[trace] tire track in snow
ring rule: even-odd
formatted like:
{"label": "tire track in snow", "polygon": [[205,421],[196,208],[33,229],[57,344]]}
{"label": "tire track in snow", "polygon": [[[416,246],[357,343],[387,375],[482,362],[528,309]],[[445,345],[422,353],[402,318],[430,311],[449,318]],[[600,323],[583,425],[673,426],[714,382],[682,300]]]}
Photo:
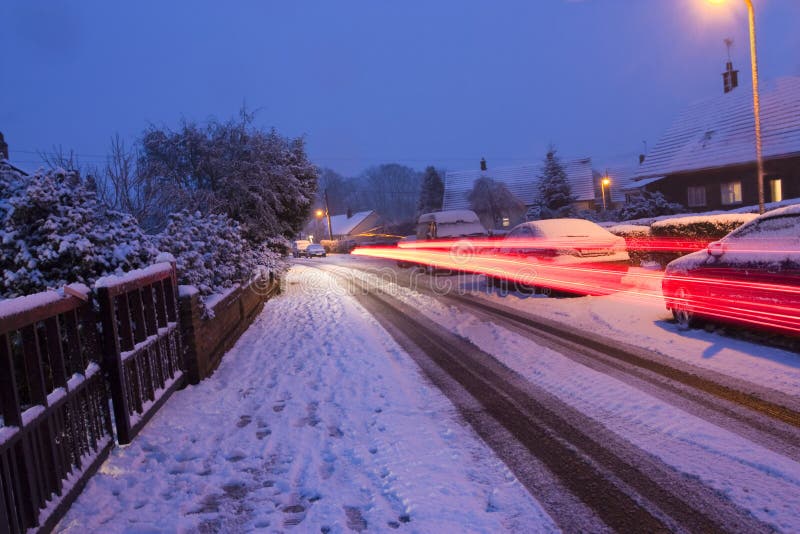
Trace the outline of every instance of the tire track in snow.
{"label": "tire track in snow", "polygon": [[501,530],[551,532],[555,527],[535,501],[469,429],[461,426],[450,403],[420,376],[413,362],[362,307],[341,292],[329,292],[330,276],[300,267],[289,272],[285,295],[267,303],[263,312],[226,356],[212,378],[176,393],[130,446],[117,449],[98,475],[89,484],[58,528],[66,532],[186,531],[223,532],[278,531],[295,527],[308,531],[384,530],[409,526],[414,530],[492,532]]}
{"label": "tire track in snow", "polygon": [[[670,467],[627,443],[621,442],[602,428],[598,428],[579,413],[572,413],[568,418],[578,422],[572,428],[594,428],[598,435],[605,435],[604,439],[606,443],[617,443],[614,447],[627,464],[642,467],[656,485],[661,484],[666,490],[660,497],[656,491],[655,502],[661,506],[665,506],[685,524],[697,524],[693,518],[694,514],[710,513],[720,525],[724,524],[733,529],[740,529],[742,525],[749,524],[749,530],[769,530],[769,527],[757,522],[747,515],[694,478],[688,478],[677,473]],[[420,308],[428,315],[427,305],[411,299],[410,305],[415,307],[414,311],[406,306],[397,304],[392,298],[387,298],[382,301],[389,304],[394,308],[393,316],[407,314],[418,317]],[[569,414],[571,410],[554,402],[556,413]],[[668,500],[674,496],[683,501],[683,505],[669,504]],[[639,492],[643,490],[647,493],[647,483],[638,483]],[[451,339],[449,343],[458,345],[459,339]],[[388,290],[394,297],[398,296],[393,288]],[[583,441],[592,442],[591,438],[583,436]],[[372,310],[380,315],[380,306]],[[466,326],[470,332],[474,332],[474,326]],[[418,324],[415,328],[425,330],[424,326]],[[580,443],[573,441],[574,446],[581,447]],[[492,358],[485,355],[480,361]],[[469,348],[462,348],[462,352],[468,352]],[[415,339],[420,334],[408,336]],[[400,295],[400,300],[407,300]]]}

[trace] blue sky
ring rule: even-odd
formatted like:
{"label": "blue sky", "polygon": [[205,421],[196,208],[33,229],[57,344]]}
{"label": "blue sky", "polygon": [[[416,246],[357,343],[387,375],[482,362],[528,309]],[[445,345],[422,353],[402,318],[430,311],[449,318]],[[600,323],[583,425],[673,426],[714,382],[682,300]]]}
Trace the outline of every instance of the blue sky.
{"label": "blue sky", "polygon": [[[418,168],[431,164],[455,170],[475,167],[483,155],[492,167],[539,161],[551,141],[565,157],[592,156],[596,168],[634,160],[646,140],[651,147],[685,104],[720,93],[726,52],[723,37],[735,39],[732,55],[744,86],[750,84],[746,13],[743,0],[729,0],[728,6],[710,6],[705,0],[335,1],[166,2],[32,1],[2,0],[0,127],[10,145],[13,161],[25,168],[37,167],[36,151],[58,145],[76,151],[87,164],[101,160],[114,132],[133,142],[148,124],[175,126],[179,119],[229,118],[245,103],[258,111],[256,123],[292,136],[305,135],[312,160],[349,175],[377,163],[398,162]],[[754,0],[758,14],[761,80],[800,73],[800,3],[796,0]]]}

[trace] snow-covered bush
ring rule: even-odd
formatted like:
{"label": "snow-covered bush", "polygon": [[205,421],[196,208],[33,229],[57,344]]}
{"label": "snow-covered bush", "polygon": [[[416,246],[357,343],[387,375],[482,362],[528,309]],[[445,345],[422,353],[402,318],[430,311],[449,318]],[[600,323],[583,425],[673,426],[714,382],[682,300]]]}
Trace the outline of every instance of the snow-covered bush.
{"label": "snow-covered bush", "polygon": [[650,239],[650,226],[620,224],[606,228],[613,234],[624,238],[629,256],[631,265],[639,265],[644,261],[649,259],[648,251],[643,249],[643,244]]}
{"label": "snow-covered bush", "polygon": [[653,236],[672,237],[708,241],[713,241],[723,237],[743,224],[755,218],[758,214],[740,213],[728,213],[724,214],[699,216],[685,216],[661,220],[653,223],[650,230]]}
{"label": "snow-covered bush", "polygon": [[96,193],[76,173],[58,169],[27,176],[0,161],[0,267],[2,274],[0,281],[0,298],[11,298],[77,282],[89,285],[102,276],[121,273],[148,265],[157,253],[151,241],[142,231],[133,216],[107,209],[102,203],[98,202]]}
{"label": "snow-covered bush", "polygon": [[651,225],[651,235],[656,238],[668,238],[674,249],[682,251],[657,254],[652,254],[653,258],[663,265],[693,250],[700,250],[710,242],[720,239],[743,224],[755,218],[758,214],[742,213],[727,213],[714,215],[676,217],[655,222]]}
{"label": "snow-covered bush", "polygon": [[199,212],[192,213],[185,210],[171,215],[165,230],[155,238],[161,251],[171,253],[176,259],[179,284],[195,286],[203,296],[220,293],[238,283],[243,283],[264,269],[271,271],[278,270],[278,254],[272,251],[266,242],[258,247],[253,247],[244,236],[243,230],[240,224],[223,214],[213,215],[203,215]]}
{"label": "snow-covered bush", "polygon": [[661,192],[655,192],[643,191],[639,194],[634,196],[624,205],[614,212],[614,217],[620,221],[626,221],[649,217],[674,214],[683,212],[684,208],[681,204],[668,202]]}

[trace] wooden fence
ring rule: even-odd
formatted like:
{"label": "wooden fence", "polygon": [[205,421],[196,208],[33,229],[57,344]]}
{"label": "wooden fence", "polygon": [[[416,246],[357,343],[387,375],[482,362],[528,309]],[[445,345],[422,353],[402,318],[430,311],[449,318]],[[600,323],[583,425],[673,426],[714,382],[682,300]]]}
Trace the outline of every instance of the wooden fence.
{"label": "wooden fence", "polygon": [[[88,301],[76,296],[60,296],[53,291],[14,301],[19,307],[0,317],[0,403],[4,426],[0,427],[0,532],[24,532],[41,524],[46,531],[55,526],[47,519],[60,517],[107,455],[114,442],[106,386],[101,372],[94,314]],[[46,507],[45,518],[40,522],[40,514]]]}
{"label": "wooden fence", "polygon": [[175,265],[159,264],[120,278],[110,278],[97,284],[98,315],[87,291],[67,287],[64,296],[52,291],[10,301],[0,316],[0,453],[0,533],[22,533],[32,529],[51,530],[110,451],[115,442],[108,394],[110,390],[118,442],[127,444],[165,400],[183,383],[183,364],[178,316]]}
{"label": "wooden fence", "polygon": [[174,266],[165,263],[156,265],[138,274],[98,284],[97,297],[99,301],[103,343],[104,363],[111,389],[118,440],[121,444],[129,443],[142,427],[176,388],[182,385],[183,365],[180,349],[180,330],[178,326],[176,279]]}

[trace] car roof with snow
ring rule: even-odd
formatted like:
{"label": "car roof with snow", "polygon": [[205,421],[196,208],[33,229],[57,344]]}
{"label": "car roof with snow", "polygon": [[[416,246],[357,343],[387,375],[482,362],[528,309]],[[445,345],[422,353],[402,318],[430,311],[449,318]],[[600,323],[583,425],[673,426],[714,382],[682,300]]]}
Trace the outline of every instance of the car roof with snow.
{"label": "car roof with snow", "polygon": [[596,237],[607,238],[614,235],[593,222],[584,219],[564,218],[559,219],[547,219],[523,223],[514,228],[525,226],[535,228],[540,235],[547,238],[582,237]]}
{"label": "car roof with snow", "polygon": [[418,222],[420,223],[435,222],[441,224],[446,224],[469,223],[479,222],[479,219],[475,212],[468,210],[448,210],[437,212],[427,213],[420,216]]}
{"label": "car roof with snow", "polygon": [[800,204],[794,204],[792,205],[786,206],[769,211],[761,215],[760,219],[777,217],[791,215],[800,215]]}

